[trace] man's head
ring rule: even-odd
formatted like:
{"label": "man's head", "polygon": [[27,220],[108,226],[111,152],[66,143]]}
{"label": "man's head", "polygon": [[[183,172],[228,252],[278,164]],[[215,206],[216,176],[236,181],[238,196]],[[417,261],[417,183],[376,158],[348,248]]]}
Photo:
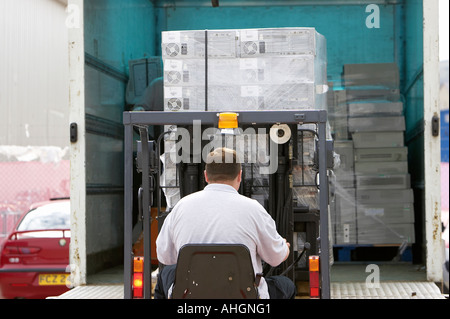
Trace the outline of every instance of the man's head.
{"label": "man's head", "polygon": [[238,189],[241,181],[241,165],[239,161],[237,156],[236,151],[226,148],[218,148],[208,154],[206,161],[205,174],[205,178],[208,183],[221,183],[228,184]]}

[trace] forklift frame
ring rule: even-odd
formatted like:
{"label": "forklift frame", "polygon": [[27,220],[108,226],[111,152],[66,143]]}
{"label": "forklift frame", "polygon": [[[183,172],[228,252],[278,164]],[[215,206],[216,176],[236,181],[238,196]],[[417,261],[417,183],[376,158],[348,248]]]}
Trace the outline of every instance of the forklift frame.
{"label": "forklift frame", "polygon": [[[142,163],[142,177],[149,176],[148,135],[148,125],[192,125],[194,120],[200,120],[202,124],[217,127],[220,112],[212,111],[172,112],[147,111],[143,112],[123,112],[124,136],[124,264],[124,299],[132,299],[133,241],[133,172],[134,168],[133,153],[133,127],[138,127],[141,133]],[[238,111],[240,125],[299,124],[318,124],[318,157],[320,186],[319,203],[320,214],[319,229],[320,257],[321,299],[330,299],[330,293],[328,219],[328,189],[326,132],[327,114],[326,110],[283,110],[281,111]],[[143,210],[144,282],[144,299],[151,299],[151,261],[151,236],[150,232],[151,218],[150,208],[151,204],[150,191],[151,178],[142,178],[143,193],[142,206]]]}

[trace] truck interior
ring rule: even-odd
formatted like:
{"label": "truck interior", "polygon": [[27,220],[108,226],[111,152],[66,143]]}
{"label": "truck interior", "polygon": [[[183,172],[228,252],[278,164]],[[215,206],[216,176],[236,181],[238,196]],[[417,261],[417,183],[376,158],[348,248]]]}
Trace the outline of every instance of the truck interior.
{"label": "truck interior", "polygon": [[[132,256],[145,252],[151,263],[143,263],[148,272],[157,268],[154,248],[141,243],[155,241],[158,225],[147,221],[160,219],[168,205],[164,187],[159,187],[161,168],[152,164],[161,163],[155,155],[142,164],[139,155],[164,142],[165,124],[169,123],[192,130],[178,112],[163,112],[163,108],[153,113],[132,111],[142,99],[148,87],[163,76],[162,31],[311,27],[326,38],[327,76],[328,97],[326,110],[328,119],[336,120],[338,99],[342,98],[349,103],[362,91],[345,92],[350,85],[345,75],[351,71],[345,66],[387,64],[396,67],[396,86],[382,92],[388,101],[400,103],[400,112],[404,118],[404,144],[411,191],[414,199],[411,209],[413,218],[412,229],[415,238],[404,243],[359,243],[351,238],[352,229],[343,230],[344,225],[328,216],[328,209],[293,202],[293,192],[300,191],[307,196],[325,196],[317,201],[320,205],[332,205],[335,189],[327,187],[333,155],[325,150],[336,150],[337,130],[330,128],[332,148],[319,132],[323,120],[300,121],[293,110],[290,119],[267,121],[261,126],[269,130],[274,124],[287,123],[291,134],[290,141],[279,148],[279,156],[287,161],[280,164],[277,174],[267,178],[257,177],[253,165],[246,165],[241,193],[261,201],[277,222],[280,231],[297,243],[311,243],[311,255],[326,252],[327,265],[331,265],[331,280],[353,280],[356,276],[339,265],[364,269],[367,263],[374,262],[389,270],[394,262],[407,268],[397,276],[427,278],[423,266],[426,262],[425,217],[424,96],[423,17],[423,1],[395,0],[361,1],[281,1],[277,2],[228,0],[217,1],[139,0],[97,0],[84,2],[83,13],[84,17],[86,162],[86,268],[87,282],[106,269],[123,265],[125,260],[125,279],[131,280]],[[180,164],[178,170],[181,196],[200,190],[204,185],[202,164]],[[306,166],[322,173],[320,179],[292,181],[283,169],[305,170]],[[306,256],[289,273],[292,279],[305,277]],[[217,126],[217,116],[210,118],[210,111],[197,115]],[[243,113],[237,121],[244,126],[255,122]],[[331,236],[318,235],[324,222]],[[144,221],[140,208],[153,207]],[[139,188],[155,189],[154,193],[140,193]],[[349,241],[335,237],[339,232],[350,237]],[[313,128],[297,126],[301,123],[314,123]],[[299,255],[296,251],[290,258],[291,263]],[[124,295],[131,295],[130,285]],[[280,274],[289,264],[277,270]],[[324,245],[325,238],[329,239],[330,245]],[[149,237],[143,238],[147,227]],[[323,165],[317,165],[320,156]],[[150,180],[142,176],[155,176]],[[361,276],[368,274],[363,269]]]}

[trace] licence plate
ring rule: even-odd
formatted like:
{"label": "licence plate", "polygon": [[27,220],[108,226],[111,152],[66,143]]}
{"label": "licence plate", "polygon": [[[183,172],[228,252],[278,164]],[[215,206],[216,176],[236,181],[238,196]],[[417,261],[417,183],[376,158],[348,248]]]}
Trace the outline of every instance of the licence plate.
{"label": "licence plate", "polygon": [[68,279],[69,275],[70,274],[40,274],[39,277],[39,282],[38,282],[40,286],[44,285],[48,286],[49,285],[66,285],[66,280]]}

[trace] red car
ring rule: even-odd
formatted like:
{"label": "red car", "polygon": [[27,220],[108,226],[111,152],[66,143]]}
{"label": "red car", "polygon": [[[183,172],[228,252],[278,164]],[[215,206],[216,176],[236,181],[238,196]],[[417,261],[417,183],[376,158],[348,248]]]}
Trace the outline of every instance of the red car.
{"label": "red car", "polygon": [[0,251],[0,298],[31,298],[36,299],[59,295],[67,291],[69,286],[66,282],[68,276],[70,233],[70,200],[53,200],[33,205],[32,209],[22,216],[11,235],[4,242]]}

